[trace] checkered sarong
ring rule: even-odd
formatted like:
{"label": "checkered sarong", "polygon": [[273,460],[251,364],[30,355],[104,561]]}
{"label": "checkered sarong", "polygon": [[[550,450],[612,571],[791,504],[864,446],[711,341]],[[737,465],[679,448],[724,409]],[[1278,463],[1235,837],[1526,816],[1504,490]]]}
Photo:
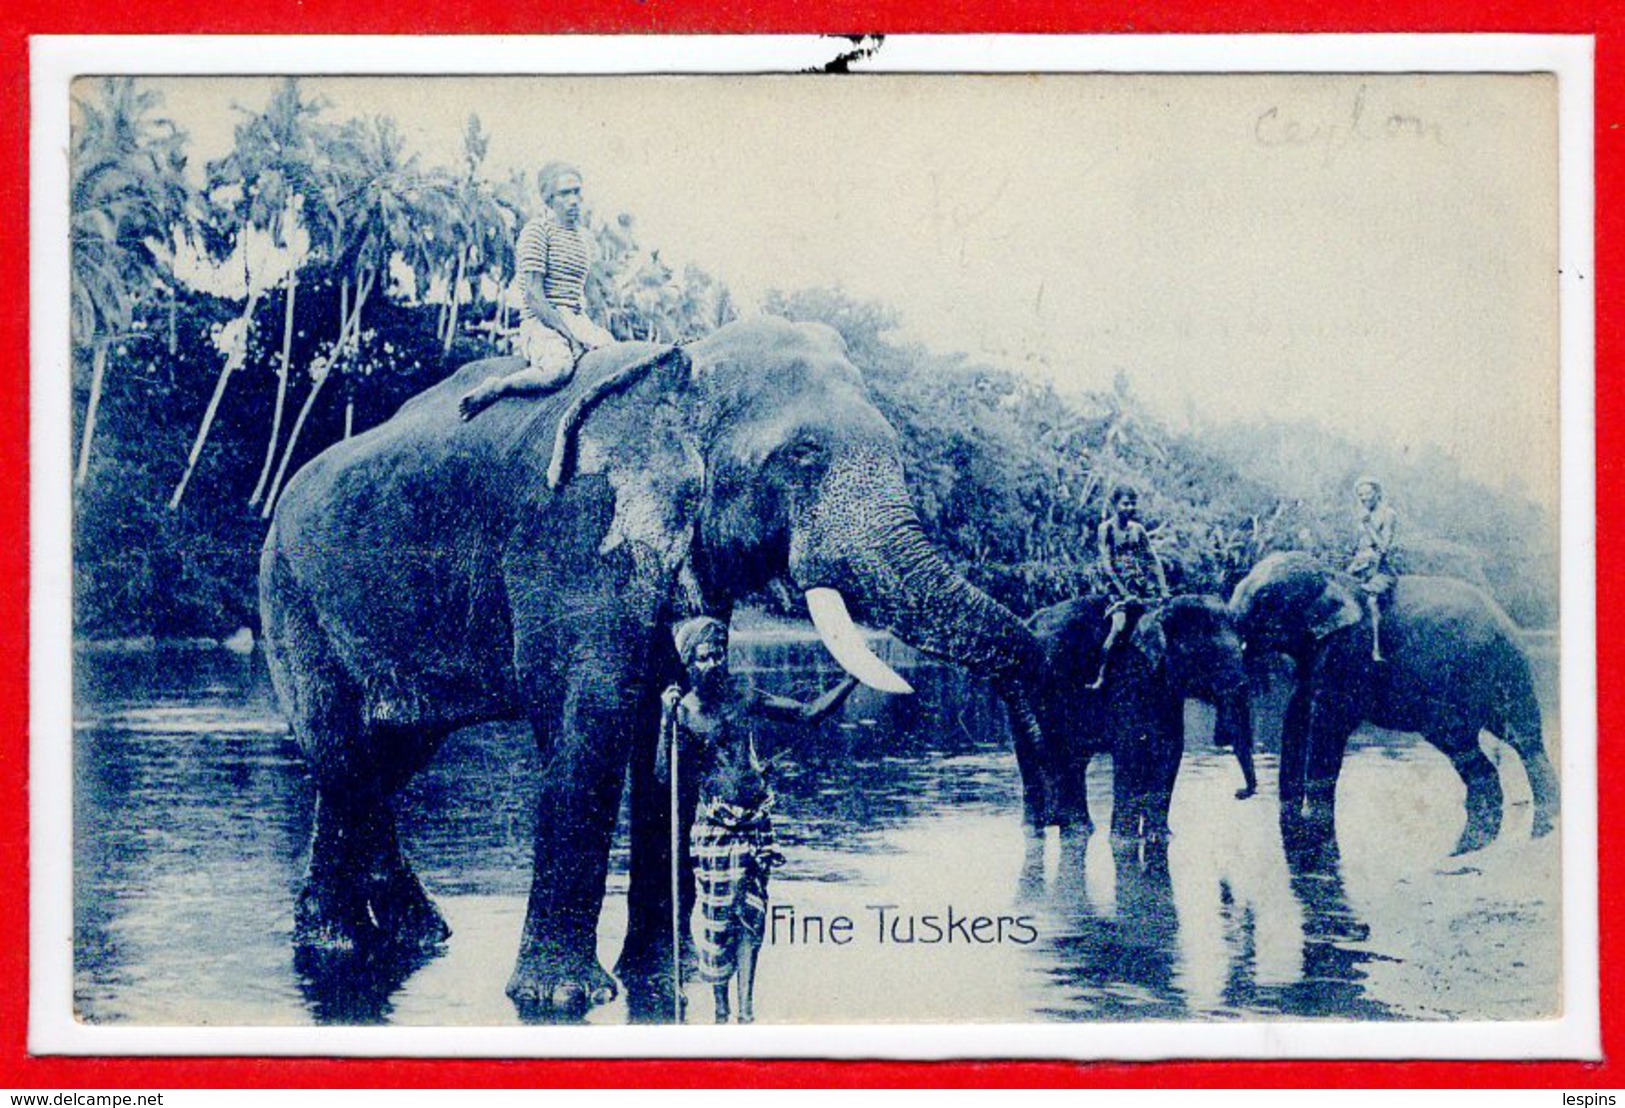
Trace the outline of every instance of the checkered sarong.
{"label": "checkered sarong", "polygon": [[736,970],[736,955],[741,928],[760,941],[765,929],[768,899],[768,878],[772,866],[782,860],[775,847],[768,802],[749,810],[719,800],[708,803],[691,829],[690,850],[695,870],[699,929],[695,944],[700,978],[714,985],[728,980]]}

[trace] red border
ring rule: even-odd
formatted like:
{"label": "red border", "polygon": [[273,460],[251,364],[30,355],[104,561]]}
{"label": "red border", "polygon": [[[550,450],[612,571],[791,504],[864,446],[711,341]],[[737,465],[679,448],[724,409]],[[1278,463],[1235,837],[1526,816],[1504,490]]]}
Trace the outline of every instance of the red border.
{"label": "red border", "polygon": [[[1614,370],[1625,345],[1625,298],[1609,280],[1625,267],[1625,237],[1618,218],[1625,195],[1625,0],[1553,3],[1536,0],[1391,0],[1379,6],[1344,0],[1306,6],[1299,0],[1234,0],[1221,6],[1198,0],[1028,1],[1019,8],[992,0],[837,0],[813,14],[801,0],[557,0],[544,8],[502,0],[445,0],[433,5],[360,4],[341,0],[261,0],[253,4],[214,3],[199,12],[196,0],[121,0],[117,5],[43,0],[11,0],[0,18],[0,68],[6,88],[0,108],[0,207],[12,232],[0,262],[0,288],[28,289],[28,35],[48,33],[284,33],[791,32],[884,30],[892,32],[1522,32],[1596,35],[1597,343],[1599,768],[1600,886],[1603,1037],[1607,1056],[1619,1058],[1625,967],[1618,958],[1625,928],[1620,835],[1610,831],[1625,777],[1625,747],[1615,741],[1625,724],[1624,648],[1612,633],[1625,630],[1625,582],[1620,573],[1625,527],[1624,381]],[[0,896],[0,1089],[247,1087],[896,1086],[1326,1087],[1539,1086],[1576,1089],[1625,1086],[1621,1064],[1503,1063],[1222,1062],[1141,1064],[680,1061],[175,1060],[31,1058],[26,1051],[29,901],[17,894]],[[0,485],[0,549],[0,868],[18,890],[27,871],[28,429],[27,296],[0,296],[0,473],[14,475]]]}

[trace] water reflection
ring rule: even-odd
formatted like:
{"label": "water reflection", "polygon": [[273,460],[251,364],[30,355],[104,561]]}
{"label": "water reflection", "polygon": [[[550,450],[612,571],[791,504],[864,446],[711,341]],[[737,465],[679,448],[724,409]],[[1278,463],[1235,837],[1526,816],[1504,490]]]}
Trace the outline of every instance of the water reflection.
{"label": "water reflection", "polygon": [[363,951],[320,951],[307,947],[294,947],[293,964],[302,997],[315,1022],[321,1025],[377,1025],[389,1023],[394,1011],[392,998],[411,976],[438,956],[439,952],[394,948]]}
{"label": "water reflection", "polygon": [[[1061,837],[1054,880],[1046,881],[1047,856],[1041,840],[1034,840],[1024,860],[1017,890],[1024,904],[1045,906],[1056,935],[1048,974],[1068,1003],[1044,1008],[1056,1018],[1091,1020],[1172,1019],[1203,1012],[1191,964],[1210,952],[1183,936],[1168,843],[1124,843],[1099,834]],[[1392,1018],[1400,1014],[1366,993],[1367,964],[1396,960],[1369,947],[1370,929],[1351,906],[1343,883],[1335,840],[1296,834],[1284,851],[1290,891],[1299,913],[1297,968],[1281,981],[1279,971],[1260,973],[1260,903],[1239,893],[1230,877],[1218,878],[1218,920],[1224,969],[1215,1012],[1305,1017]]]}
{"label": "water reflection", "polygon": [[1089,836],[1061,836],[1056,880],[1052,884],[1050,905],[1058,931],[1050,976],[1072,1002],[1063,1008],[1047,1008],[1045,1013],[1062,1018],[1123,1020],[1177,1017],[1185,1013],[1183,996],[1174,983],[1179,954],[1179,929],[1166,843],[1124,843],[1099,834],[1110,855],[1114,893],[1110,900],[1091,891],[1088,879]]}
{"label": "water reflection", "polygon": [[[780,832],[780,839],[797,847],[886,850],[887,834],[925,810],[972,799],[963,793],[955,795],[935,770],[935,761],[1006,749],[1003,707],[981,682],[929,660],[892,640],[880,640],[875,650],[890,666],[908,673],[914,696],[890,696],[862,689],[855,692],[840,720],[812,734],[799,725],[764,723],[762,756],[768,761],[779,793],[811,800],[802,819]],[[748,645],[735,669],[773,693],[809,700],[844,676],[818,644],[800,638],[771,638]]]}
{"label": "water reflection", "polygon": [[[887,645],[881,651],[920,690],[914,698],[857,692],[840,718],[816,731],[775,727],[765,736],[781,801],[777,833],[787,858],[772,895],[805,911],[854,916],[864,938],[849,948],[774,947],[766,951],[757,995],[761,1019],[1113,1020],[1215,1018],[1526,1018],[1551,1011],[1557,992],[1556,837],[1533,843],[1513,819],[1500,852],[1441,866],[1459,828],[1459,800],[1449,764],[1415,744],[1353,743],[1339,800],[1341,843],[1281,837],[1273,809],[1272,758],[1261,756],[1262,797],[1236,802],[1231,760],[1194,737],[1176,790],[1171,845],[1115,849],[1108,836],[1023,839],[1018,778],[998,702],[982,684]],[[456,734],[398,802],[403,849],[455,929],[444,953],[325,960],[295,954],[290,938],[314,801],[301,759],[274,710],[261,661],[215,652],[157,650],[76,658],[74,905],[75,1010],[89,1022],[250,1024],[509,1023],[543,1014],[516,1012],[502,993],[516,950],[530,876],[537,753],[524,727],[491,724]],[[1031,946],[875,947],[868,906],[882,902],[915,912],[1031,913],[1041,937]],[[839,677],[816,643],[783,638],[743,645],[736,666],[772,692],[807,697]],[[624,826],[611,859],[600,959],[611,965],[625,926],[626,855]],[[670,996],[625,997],[587,1017],[593,1024],[669,1018]],[[1112,800],[1104,764],[1090,780],[1090,805],[1106,827]]]}
{"label": "water reflection", "polygon": [[1283,852],[1290,876],[1290,889],[1302,912],[1300,970],[1296,979],[1285,983],[1259,984],[1257,958],[1257,907],[1252,903],[1239,904],[1227,884],[1222,887],[1221,900],[1225,927],[1235,949],[1223,993],[1224,1003],[1231,1008],[1284,1015],[1372,1019],[1393,1018],[1397,1013],[1365,992],[1366,964],[1395,960],[1368,947],[1371,930],[1350,905],[1344,884],[1336,839],[1308,826],[1284,825]]}

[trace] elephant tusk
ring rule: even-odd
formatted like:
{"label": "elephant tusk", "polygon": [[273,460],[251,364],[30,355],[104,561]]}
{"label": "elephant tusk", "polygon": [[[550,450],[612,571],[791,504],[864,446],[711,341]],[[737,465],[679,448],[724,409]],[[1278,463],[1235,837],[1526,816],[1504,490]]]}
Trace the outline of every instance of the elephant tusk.
{"label": "elephant tusk", "polygon": [[908,694],[915,690],[906,681],[874,653],[851,618],[844,600],[838,591],[828,588],[815,588],[806,591],[805,598],[813,622],[825,647],[846,672],[868,687],[887,693]]}

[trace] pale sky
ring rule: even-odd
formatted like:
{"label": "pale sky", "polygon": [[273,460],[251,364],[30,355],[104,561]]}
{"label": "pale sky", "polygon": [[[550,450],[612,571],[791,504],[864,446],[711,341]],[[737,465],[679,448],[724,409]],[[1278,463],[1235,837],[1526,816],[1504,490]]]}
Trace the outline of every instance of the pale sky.
{"label": "pale sky", "polygon": [[[1072,388],[1106,388],[1119,368],[1154,409],[1177,424],[1271,417],[1312,419],[1354,439],[1442,449],[1490,484],[1518,487],[1549,508],[1557,503],[1557,200],[1556,81],[1548,76],[845,76],[841,77],[369,78],[306,80],[332,103],[328,118],[390,113],[429,162],[454,163],[464,119],[476,111],[491,136],[490,172],[562,157],[584,170],[588,203],[601,214],[633,213],[642,242],[676,265],[694,261],[719,277],[748,305],[768,289],[832,284],[899,309],[908,335]],[[192,133],[197,165],[229,149],[235,104],[263,107],[271,81],[212,77],[154,81],[171,116]]]}

